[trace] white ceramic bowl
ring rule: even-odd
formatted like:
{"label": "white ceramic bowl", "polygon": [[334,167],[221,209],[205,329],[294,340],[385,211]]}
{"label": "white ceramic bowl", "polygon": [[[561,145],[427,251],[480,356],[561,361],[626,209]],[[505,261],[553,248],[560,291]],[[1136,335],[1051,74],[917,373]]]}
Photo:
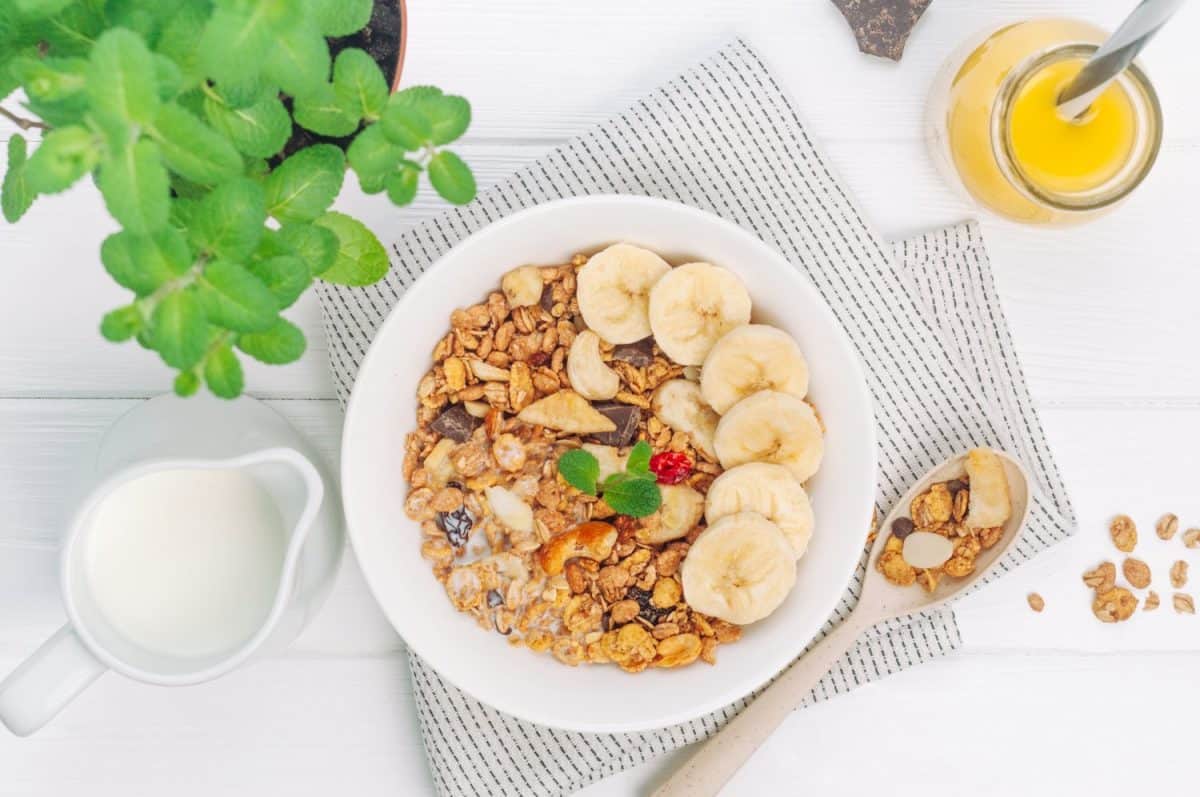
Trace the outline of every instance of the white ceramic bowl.
{"label": "white ceramic bowl", "polygon": [[[813,286],[779,254],[737,226],[705,212],[663,200],[630,196],[596,196],[556,201],[512,215],[481,230],[448,252],[411,286],[383,324],[360,369],[347,413],[341,461],[344,501],[353,547],[375,597],[408,646],[455,686],[499,710],[536,723],[585,732],[633,731],[665,726],[699,717],[755,690],[797,656],[831,614],[847,586],[863,548],[873,507],[876,468],[873,411],[863,375],[848,339]],[[481,630],[469,616],[456,612],[419,553],[420,530],[404,513],[405,486],[401,477],[405,435],[415,427],[415,387],[430,365],[430,353],[447,328],[450,311],[481,301],[507,270],[523,264],[556,264],[622,240],[656,250],[674,264],[702,259],[728,268],[744,279],[754,303],[754,319],[782,327],[799,339],[811,368],[811,396],[828,428],[823,466],[809,484],[816,517],[815,535],[800,565],[796,588],[772,617],[746,628],[740,642],[719,648],[716,667],[699,662],[678,670],[648,670],[632,676],[613,666],[566,667],[552,657],[509,645],[503,636]]]}

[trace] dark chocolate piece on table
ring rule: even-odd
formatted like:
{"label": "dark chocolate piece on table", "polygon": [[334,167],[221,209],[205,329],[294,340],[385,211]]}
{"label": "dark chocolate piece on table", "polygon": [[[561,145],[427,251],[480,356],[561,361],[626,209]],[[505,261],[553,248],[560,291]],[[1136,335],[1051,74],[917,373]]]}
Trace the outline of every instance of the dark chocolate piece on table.
{"label": "dark chocolate piece on table", "polygon": [[614,346],[612,354],[612,359],[626,362],[635,367],[644,367],[652,364],[654,344],[652,337],[648,337],[633,343]]}
{"label": "dark chocolate piece on table", "polygon": [[636,440],[638,428],[641,420],[641,409],[637,406],[614,402],[593,404],[594,408],[606,417],[613,421],[616,426],[614,431],[591,435],[593,439],[603,445],[622,447],[630,445]]}
{"label": "dark chocolate piece on table", "polygon": [[454,404],[441,413],[429,426],[433,431],[458,443],[463,443],[470,439],[473,432],[484,421],[469,414],[461,404]]}
{"label": "dark chocolate piece on table", "polygon": [[865,53],[897,61],[901,59],[909,35],[932,0],[831,0],[848,21],[857,41],[859,49]]}

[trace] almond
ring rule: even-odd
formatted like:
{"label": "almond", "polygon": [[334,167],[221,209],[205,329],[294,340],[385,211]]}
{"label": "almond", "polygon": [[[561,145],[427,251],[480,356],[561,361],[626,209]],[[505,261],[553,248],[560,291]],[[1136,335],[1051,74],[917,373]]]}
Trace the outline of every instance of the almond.
{"label": "almond", "polygon": [[616,427],[614,422],[591,406],[586,399],[574,392],[563,390],[532,403],[519,412],[518,419],[524,422],[574,434],[593,434],[615,431]]}

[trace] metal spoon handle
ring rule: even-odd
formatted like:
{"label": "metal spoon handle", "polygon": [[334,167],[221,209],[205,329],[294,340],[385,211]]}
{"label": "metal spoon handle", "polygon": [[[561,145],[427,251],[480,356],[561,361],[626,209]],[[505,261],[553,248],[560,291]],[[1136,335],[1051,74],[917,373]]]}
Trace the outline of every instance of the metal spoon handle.
{"label": "metal spoon handle", "polygon": [[1128,67],[1145,45],[1183,4],[1186,0],[1143,0],[1089,60],[1082,70],[1059,96],[1058,111],[1068,119],[1077,117],[1085,111],[1114,78]]}

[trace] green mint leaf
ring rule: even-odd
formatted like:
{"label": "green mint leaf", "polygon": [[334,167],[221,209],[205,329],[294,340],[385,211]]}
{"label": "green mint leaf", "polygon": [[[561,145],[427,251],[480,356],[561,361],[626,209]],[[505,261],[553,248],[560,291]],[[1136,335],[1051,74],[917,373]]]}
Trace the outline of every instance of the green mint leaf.
{"label": "green mint leaf", "polygon": [[306,264],[310,274],[316,276],[327,270],[336,262],[339,246],[339,239],[333,231],[327,228],[304,223],[283,224],[278,233],[279,241],[291,252],[300,257]]}
{"label": "green mint leaf", "polygon": [[195,394],[198,390],[200,386],[200,380],[194,371],[189,370],[179,373],[175,380],[173,385],[175,393],[181,397],[189,397]]}
{"label": "green mint leaf", "polygon": [[26,169],[30,188],[39,194],[51,194],[63,191],[93,169],[100,157],[100,143],[94,133],[81,126],[69,126],[51,130],[29,159]]}
{"label": "green mint leaf", "polygon": [[177,196],[170,200],[169,222],[172,227],[186,232],[191,225],[195,211],[199,206],[199,198]]}
{"label": "green mint leaf", "polygon": [[11,223],[17,222],[31,206],[37,194],[30,186],[26,174],[26,140],[19,134],[15,134],[8,140],[7,153],[7,168],[0,191],[0,208],[5,219]]}
{"label": "green mint leaf", "polygon": [[406,87],[393,95],[389,102],[395,105],[416,107],[422,106],[439,97],[443,96],[442,90],[434,86],[424,85]]}
{"label": "green mint leaf", "polygon": [[160,150],[154,142],[143,139],[131,145],[125,146],[101,161],[96,181],[110,213],[126,229],[136,234],[149,234],[163,227],[167,222],[169,199],[169,184],[167,171],[163,165]]}
{"label": "green mint leaf", "polygon": [[405,167],[389,175],[385,180],[385,188],[390,201],[397,206],[403,206],[409,204],[415,199],[418,188],[420,171],[416,168]]}
{"label": "green mint leaf", "polygon": [[199,43],[209,17],[210,11],[206,4],[193,2],[179,5],[169,19],[163,24],[155,48],[157,52],[173,60],[181,71],[185,84],[195,84],[201,79],[200,54]]}
{"label": "green mint leaf", "polygon": [[223,344],[208,354],[204,364],[204,380],[211,392],[221,398],[232,399],[240,395],[244,387],[244,379],[242,367],[236,355],[228,344]]}
{"label": "green mint leaf", "polygon": [[304,96],[318,90],[329,81],[331,58],[327,42],[314,25],[302,19],[299,23],[275,36],[273,46],[264,64],[264,73],[268,80],[293,97]]}
{"label": "green mint leaf", "polygon": [[230,141],[207,125],[193,114],[173,102],[162,107],[150,131],[151,135],[158,143],[167,164],[171,169],[189,180],[202,185],[212,185],[240,174],[242,169],[242,158]]}
{"label": "green mint leaf", "polygon": [[188,231],[194,245],[203,251],[235,260],[241,260],[253,252],[262,235],[266,218],[265,196],[263,188],[252,179],[239,178],[222,184],[198,201],[191,215]]}
{"label": "green mint leaf", "polygon": [[468,166],[453,152],[443,150],[434,155],[427,167],[430,182],[441,197],[454,204],[463,205],[473,200],[476,194],[476,185],[474,177]]}
{"label": "green mint leaf", "polygon": [[170,227],[166,227],[150,236],[140,236],[124,230],[107,237],[101,245],[100,256],[106,270],[118,284],[140,296],[148,296],[168,282],[184,274],[192,264],[192,257],[182,232]]}
{"label": "green mint leaf", "polygon": [[335,137],[341,137],[353,134],[358,128],[360,120],[356,107],[334,89],[333,84],[323,84],[318,88],[306,94],[296,97],[293,106],[293,115],[296,122],[304,128],[320,135]]}
{"label": "green mint leaf", "polygon": [[652,449],[648,442],[640,440],[633,447],[629,453],[626,463],[626,472],[636,475],[641,475],[649,473],[649,463],[652,453]]}
{"label": "green mint leaf", "polygon": [[153,55],[158,94],[161,101],[168,102],[175,98],[185,87],[184,75],[174,61],[165,56],[155,53]]}
{"label": "green mint leaf", "polygon": [[304,260],[295,255],[278,255],[273,257],[250,261],[245,267],[268,288],[277,300],[280,309],[285,309],[293,304],[311,284],[312,276]]}
{"label": "green mint leaf", "polygon": [[469,103],[464,97],[453,95],[446,95],[419,102],[419,106],[431,122],[432,132],[432,140],[435,145],[443,145],[460,138],[469,126],[471,119],[471,108]]}
{"label": "green mint leaf", "polygon": [[232,108],[242,108],[254,105],[266,98],[278,95],[278,88],[273,86],[259,73],[247,73],[229,76],[215,87],[226,104]]}
{"label": "green mint leaf", "polygon": [[24,15],[32,19],[39,19],[54,16],[76,0],[15,0],[14,5]]}
{"label": "green mint leaf", "polygon": [[[361,131],[352,142],[346,152],[347,161],[354,170],[367,193],[376,193],[383,188],[383,181],[397,166],[403,158],[405,153],[388,139],[379,124],[374,124]],[[373,187],[378,186],[378,190],[369,190],[368,186]]]}
{"label": "green mint leaf", "polygon": [[267,97],[248,107],[234,109],[207,95],[204,100],[204,112],[213,128],[228,137],[239,151],[249,156],[266,158],[274,155],[282,149],[292,132],[292,120],[279,97]]}
{"label": "green mint leaf", "polygon": [[360,30],[366,26],[371,17],[373,6],[372,0],[310,0],[306,10],[312,14],[321,33],[330,37],[348,36]]}
{"label": "green mint leaf", "polygon": [[81,55],[86,55],[102,32],[110,27],[104,12],[103,4],[94,0],[88,2],[76,2],[70,3],[45,24],[37,26],[36,36],[40,37],[39,48],[62,57]]}
{"label": "green mint leaf", "polygon": [[407,152],[413,152],[421,149],[432,140],[433,130],[428,118],[417,108],[410,103],[396,101],[400,94],[396,94],[391,97],[384,109],[379,123],[388,139]]}
{"label": "green mint leaf", "polygon": [[277,365],[294,362],[302,356],[306,347],[306,341],[300,329],[286,319],[278,318],[273,326],[264,332],[239,335],[237,343],[238,348],[260,362]]}
{"label": "green mint leaf", "polygon": [[602,487],[602,499],[616,512],[634,517],[646,517],[658,510],[662,502],[661,490],[654,481],[641,476],[624,473],[618,473],[608,476]]}
{"label": "green mint leaf", "polygon": [[349,48],[339,52],[333,67],[333,83],[335,91],[352,107],[359,116],[372,120],[380,117],[388,98],[388,87],[383,74],[372,57],[363,50],[356,48]]}
{"label": "green mint leaf", "polygon": [[226,4],[212,13],[200,37],[198,46],[199,64],[204,73],[215,80],[224,92],[235,86],[244,86],[258,77],[273,46],[271,22],[263,4],[257,9],[232,9]]}
{"label": "green mint leaf", "polygon": [[[155,3],[144,0],[108,0],[104,5],[105,14],[110,26],[126,28],[136,32],[148,42],[154,42],[170,4]],[[167,10],[162,7],[168,6]]]}
{"label": "green mint leaf", "polygon": [[23,56],[15,59],[10,67],[13,73],[23,86],[29,99],[35,102],[56,103],[77,98],[86,101],[82,95],[86,88],[89,62],[81,58],[44,58]]}
{"label": "green mint leaf", "polygon": [[209,328],[204,309],[193,287],[169,293],[158,302],[152,314],[148,341],[168,365],[182,370],[192,368],[200,362],[208,348]]}
{"label": "green mint leaf", "polygon": [[130,305],[109,312],[102,319],[100,327],[101,336],[112,342],[122,342],[130,339],[140,332],[143,325],[143,319],[141,314],[135,306]]}
{"label": "green mint leaf", "polygon": [[241,332],[260,332],[270,328],[274,323],[280,308],[278,301],[267,286],[247,269],[231,261],[218,259],[209,263],[197,281],[199,288],[198,294],[208,321],[220,327]]}
{"label": "green mint leaf", "polygon": [[593,496],[597,494],[597,483],[600,472],[599,460],[591,453],[582,449],[573,449],[563,453],[559,458],[557,464],[558,471],[569,484],[584,493]]}
{"label": "green mint leaf", "polygon": [[126,29],[113,28],[102,34],[93,46],[90,56],[90,68],[87,77],[87,91],[92,112],[101,119],[107,119],[119,124],[132,123],[148,125],[154,120],[159,104],[153,57],[140,36]]}
{"label": "green mint leaf", "polygon": [[312,221],[326,211],[340,192],[345,173],[345,157],[340,149],[330,144],[318,144],[303,149],[287,158],[268,177],[265,185],[268,214],[283,222]]}
{"label": "green mint leaf", "polygon": [[319,276],[327,282],[352,286],[362,286],[372,284],[384,276],[389,268],[389,261],[386,251],[375,235],[360,222],[341,213],[327,212],[313,223],[330,230],[338,237],[338,251],[334,264]]}

